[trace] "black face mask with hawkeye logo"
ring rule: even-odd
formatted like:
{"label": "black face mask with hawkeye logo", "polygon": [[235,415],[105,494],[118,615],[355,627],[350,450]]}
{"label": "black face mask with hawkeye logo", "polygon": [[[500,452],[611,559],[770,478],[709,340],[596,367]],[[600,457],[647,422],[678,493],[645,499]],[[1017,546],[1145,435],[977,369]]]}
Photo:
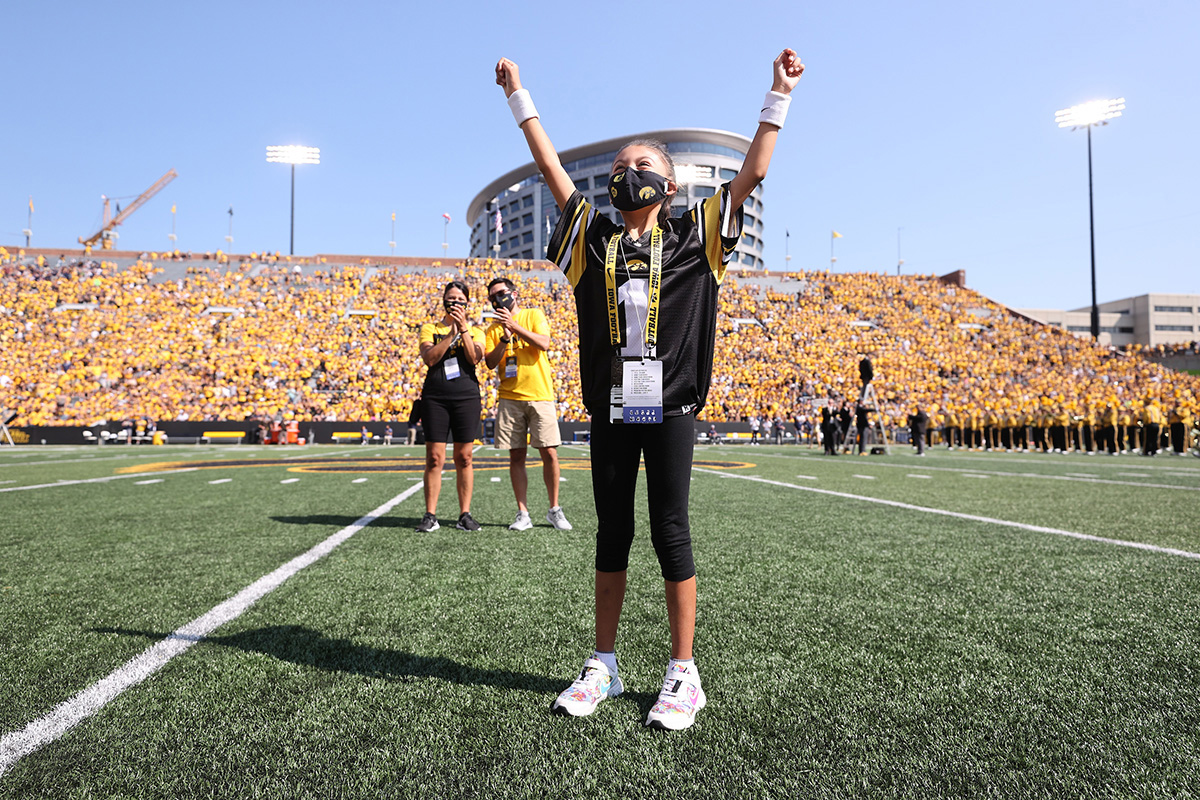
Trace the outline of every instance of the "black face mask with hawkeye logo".
{"label": "black face mask with hawkeye logo", "polygon": [[611,176],[608,185],[609,194],[614,207],[621,211],[632,211],[651,206],[665,199],[668,179],[652,171],[628,168]]}

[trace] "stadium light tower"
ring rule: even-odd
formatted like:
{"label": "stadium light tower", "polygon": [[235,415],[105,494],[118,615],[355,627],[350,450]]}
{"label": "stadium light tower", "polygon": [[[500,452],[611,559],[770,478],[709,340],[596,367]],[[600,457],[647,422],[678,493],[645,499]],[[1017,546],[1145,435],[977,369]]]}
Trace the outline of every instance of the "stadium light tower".
{"label": "stadium light tower", "polygon": [[295,145],[286,146],[267,146],[266,151],[266,160],[270,163],[285,163],[291,165],[291,228],[289,248],[289,255],[294,255],[294,218],[295,196],[295,165],[300,164],[320,164],[320,153],[319,148]]}
{"label": "stadium light tower", "polygon": [[1089,185],[1089,221],[1091,248],[1091,334],[1094,340],[1098,341],[1100,330],[1096,288],[1092,163],[1091,128],[1097,125],[1108,125],[1108,120],[1121,116],[1125,106],[1124,98],[1091,101],[1058,111],[1055,116],[1056,122],[1060,128],[1070,127],[1073,131],[1084,127],[1087,131]]}

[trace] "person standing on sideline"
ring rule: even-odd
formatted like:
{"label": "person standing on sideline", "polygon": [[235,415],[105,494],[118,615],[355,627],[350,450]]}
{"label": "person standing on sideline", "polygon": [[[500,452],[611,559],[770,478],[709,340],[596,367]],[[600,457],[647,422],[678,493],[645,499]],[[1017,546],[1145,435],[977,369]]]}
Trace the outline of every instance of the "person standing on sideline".
{"label": "person standing on sideline", "polygon": [[1163,422],[1163,414],[1156,398],[1148,397],[1143,409],[1142,418],[1144,425],[1144,439],[1142,454],[1146,456],[1156,456],[1160,448],[1161,427]]}
{"label": "person standing on sideline", "polygon": [[[786,49],[773,61],[773,83],[761,109],[757,129],[738,174],[678,217],[670,212],[679,188],[671,155],[662,142],[639,138],[618,149],[609,171],[609,198],[621,217],[618,224],[604,215],[577,188],[546,133],[528,91],[522,88],[517,65],[508,59],[499,60],[495,74],[547,187],[561,212],[547,255],[563,270],[573,290],[578,322],[582,401],[591,415],[591,469],[597,517],[595,572],[595,646],[573,683],[552,702],[552,713],[574,716],[590,715],[601,701],[622,692],[615,648],[635,527],[635,485],[644,459],[651,537],[663,577],[671,652],[661,690],[644,724],[669,731],[689,728],[707,701],[693,656],[697,594],[688,512],[695,415],[707,402],[713,366],[719,289],[742,231],[742,205],[765,178],[786,111],[804,67],[794,50]],[[652,103],[662,87],[643,81],[585,97],[599,110],[632,117]]]}
{"label": "person standing on sideline", "polygon": [[757,415],[752,415],[749,420],[751,435],[750,444],[753,445],[759,444],[758,439],[759,439],[761,424]]}
{"label": "person standing on sideline", "polygon": [[851,427],[852,419],[852,415],[847,401],[843,399],[837,417],[837,430],[838,438],[835,446],[843,452],[847,454],[850,450],[848,440],[848,434]]}
{"label": "person standing on sideline", "polygon": [[488,284],[488,297],[496,317],[486,331],[485,358],[488,369],[496,369],[500,380],[499,399],[495,422],[495,448],[509,451],[510,476],[518,508],[516,519],[508,528],[515,531],[527,530],[533,526],[527,504],[528,475],[526,471],[527,441],[540,452],[549,504],[545,519],[558,530],[572,530],[559,503],[560,470],[557,449],[561,445],[551,373],[547,352],[551,343],[549,324],[543,312],[536,308],[518,308],[518,292],[509,278],[495,278]]}
{"label": "person standing on sideline", "polygon": [[855,413],[855,422],[857,449],[858,455],[864,455],[865,439],[865,434],[869,426],[868,409],[861,400],[856,404]]}
{"label": "person standing on sideline", "polygon": [[912,417],[912,433],[918,456],[924,456],[927,433],[929,421],[929,414],[922,408],[917,406]]}
{"label": "person standing on sideline", "polygon": [[419,403],[426,433],[424,481],[425,514],[416,528],[416,532],[432,532],[440,527],[436,514],[447,442],[452,441],[460,515],[456,526],[459,530],[476,531],[481,527],[470,514],[473,485],[473,444],[479,434],[481,413],[481,391],[475,367],[484,358],[483,331],[469,322],[467,315],[469,289],[463,281],[453,280],[445,286],[442,303],[444,312],[439,321],[422,324],[419,335],[420,354],[428,369]]}
{"label": "person standing on sideline", "polygon": [[421,418],[421,401],[418,399],[413,402],[407,422],[406,437],[406,444],[411,446],[417,444],[417,436]]}
{"label": "person standing on sideline", "polygon": [[828,404],[821,407],[821,421],[820,428],[821,436],[824,448],[824,454],[835,456],[837,455],[836,444],[837,440],[836,431],[837,424],[836,419],[832,413]]}

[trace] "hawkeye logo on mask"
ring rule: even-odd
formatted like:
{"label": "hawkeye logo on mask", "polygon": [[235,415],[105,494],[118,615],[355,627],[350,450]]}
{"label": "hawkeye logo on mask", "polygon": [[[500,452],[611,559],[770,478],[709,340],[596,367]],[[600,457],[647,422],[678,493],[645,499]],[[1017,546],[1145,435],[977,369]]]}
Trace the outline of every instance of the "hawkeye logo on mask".
{"label": "hawkeye logo on mask", "polygon": [[649,170],[637,170],[630,167],[610,176],[608,187],[613,206],[621,211],[631,211],[653,205],[665,196],[668,185],[668,179]]}

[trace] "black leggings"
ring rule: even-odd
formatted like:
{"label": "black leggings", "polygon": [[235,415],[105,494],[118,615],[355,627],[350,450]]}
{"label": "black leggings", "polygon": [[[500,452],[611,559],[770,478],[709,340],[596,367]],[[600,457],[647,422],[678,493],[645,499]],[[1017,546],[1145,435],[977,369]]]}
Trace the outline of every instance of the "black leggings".
{"label": "black leggings", "polygon": [[634,537],[634,500],[640,461],[644,457],[652,543],[656,552],[664,579],[675,582],[687,580],[695,575],[688,514],[688,504],[695,437],[692,414],[664,418],[660,424],[614,424],[595,415],[591,429],[591,466],[594,498],[598,518],[596,568],[599,572],[620,572],[627,569],[629,553]]}

